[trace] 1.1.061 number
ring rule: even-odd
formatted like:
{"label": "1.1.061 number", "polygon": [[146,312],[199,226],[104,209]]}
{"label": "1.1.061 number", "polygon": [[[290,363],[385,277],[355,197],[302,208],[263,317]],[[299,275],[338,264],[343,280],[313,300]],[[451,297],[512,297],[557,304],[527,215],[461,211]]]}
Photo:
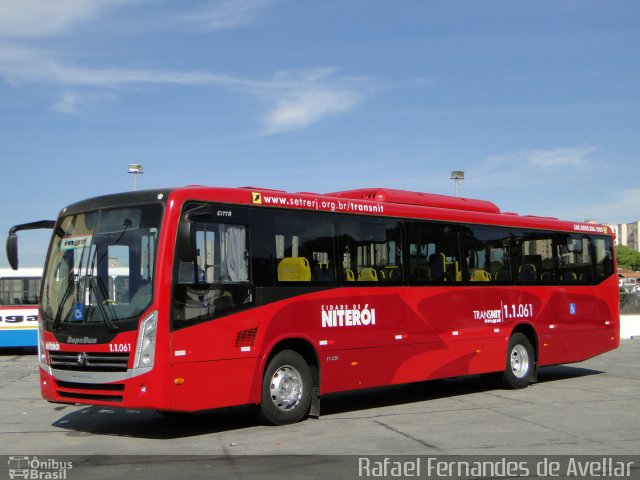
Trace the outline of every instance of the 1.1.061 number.
{"label": "1.1.061 number", "polygon": [[511,304],[509,305],[503,305],[503,311],[505,319],[522,318],[529,318],[533,317],[533,308],[532,304]]}
{"label": "1.1.061 number", "polygon": [[122,343],[124,344],[109,344],[109,351],[112,352],[130,352],[131,350],[131,344],[127,343]]}

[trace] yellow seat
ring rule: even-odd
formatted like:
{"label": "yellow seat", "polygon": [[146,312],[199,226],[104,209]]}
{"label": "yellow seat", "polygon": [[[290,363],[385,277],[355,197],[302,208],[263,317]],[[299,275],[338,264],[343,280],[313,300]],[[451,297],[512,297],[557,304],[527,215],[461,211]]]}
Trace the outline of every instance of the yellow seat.
{"label": "yellow seat", "polygon": [[394,265],[386,265],[382,271],[384,275],[383,277],[391,280],[395,280],[400,277],[401,272],[399,267]]}
{"label": "yellow seat", "polygon": [[358,276],[358,281],[378,282],[378,276],[376,270],[372,268],[366,267],[368,268],[363,268],[360,272]]}
{"label": "yellow seat", "polygon": [[277,268],[278,274],[278,281],[284,282],[291,281],[311,281],[311,269],[308,260],[304,257],[284,257],[279,263]]}
{"label": "yellow seat", "polygon": [[491,274],[485,270],[481,269],[475,269],[472,273],[470,279],[470,281],[475,282],[481,281],[483,282],[487,282],[491,281]]}
{"label": "yellow seat", "polygon": [[535,265],[526,263],[519,267],[519,271],[517,279],[520,282],[537,282],[537,275]]}
{"label": "yellow seat", "polygon": [[350,269],[345,269],[344,272],[346,281],[349,282],[354,282],[355,280],[354,272]]}

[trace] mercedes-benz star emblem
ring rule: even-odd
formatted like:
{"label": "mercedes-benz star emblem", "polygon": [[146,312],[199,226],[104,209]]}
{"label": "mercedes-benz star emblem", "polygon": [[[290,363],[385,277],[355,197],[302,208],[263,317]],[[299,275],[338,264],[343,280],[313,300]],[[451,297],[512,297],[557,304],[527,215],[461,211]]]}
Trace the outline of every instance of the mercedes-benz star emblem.
{"label": "mercedes-benz star emblem", "polygon": [[77,354],[77,364],[80,366],[86,366],[87,360],[87,358],[86,353],[82,352]]}

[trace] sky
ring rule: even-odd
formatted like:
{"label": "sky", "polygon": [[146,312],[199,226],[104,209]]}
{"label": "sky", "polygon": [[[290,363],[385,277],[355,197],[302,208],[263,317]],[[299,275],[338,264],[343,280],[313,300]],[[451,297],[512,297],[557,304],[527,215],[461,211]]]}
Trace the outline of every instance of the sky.
{"label": "sky", "polygon": [[[0,242],[12,225],[55,217],[65,205],[90,197],[133,189],[133,175],[126,173],[129,162],[143,164],[145,173],[138,176],[138,188],[147,189],[188,185],[249,186],[321,193],[357,188],[382,187],[454,195],[451,170],[466,171],[459,195],[493,201],[504,211],[606,223],[625,223],[640,220],[640,3],[635,0],[402,0],[0,0],[0,160],[4,198],[0,220]],[[20,233],[20,266],[42,266],[50,231]],[[3,253],[0,268],[9,265]]]}

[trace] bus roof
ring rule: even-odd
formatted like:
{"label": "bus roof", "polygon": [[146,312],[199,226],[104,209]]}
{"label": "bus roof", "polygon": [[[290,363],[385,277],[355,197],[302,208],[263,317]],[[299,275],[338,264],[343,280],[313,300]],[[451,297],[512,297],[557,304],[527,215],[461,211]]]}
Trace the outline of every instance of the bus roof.
{"label": "bus roof", "polygon": [[375,188],[373,189],[364,189],[350,190],[325,194],[333,197],[376,201],[380,202],[424,206],[442,208],[450,208],[460,210],[473,211],[489,213],[500,213],[500,209],[492,202],[481,200],[435,194],[383,188]]}
{"label": "bus roof", "polygon": [[501,211],[498,206],[490,201],[419,192],[382,188],[369,188],[341,191],[322,194],[307,192],[294,193],[259,187],[213,187],[198,185],[191,185],[183,187],[121,193],[88,199],[71,205],[62,211],[62,215],[90,209],[122,206],[160,201],[164,203],[173,198],[179,201],[198,200],[232,204],[253,205],[257,207],[272,207],[380,216],[403,217],[462,223],[471,223],[491,225],[612,235],[612,231],[605,225],[583,222],[563,221],[556,218],[527,215]]}

